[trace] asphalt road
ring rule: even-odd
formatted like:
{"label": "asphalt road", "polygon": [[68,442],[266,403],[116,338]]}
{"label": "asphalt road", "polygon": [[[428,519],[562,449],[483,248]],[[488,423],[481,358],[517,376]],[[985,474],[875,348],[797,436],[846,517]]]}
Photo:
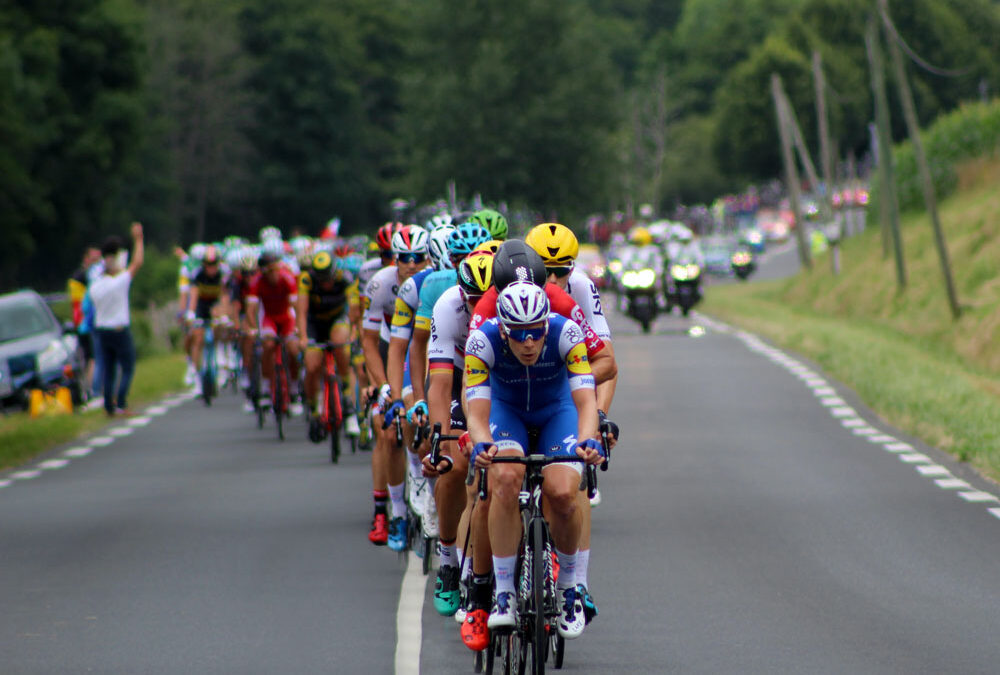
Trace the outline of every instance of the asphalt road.
{"label": "asphalt road", "polygon": [[[601,475],[602,505],[595,510],[591,586],[601,612],[582,638],[567,645],[566,673],[996,673],[1000,667],[1000,516],[995,515],[997,489],[932,449],[923,447],[881,423],[847,391],[799,360],[710,321],[662,317],[648,336],[627,319],[613,315],[621,380],[612,414],[624,432],[610,472]],[[366,541],[370,507],[368,454],[345,457],[339,467],[328,464],[325,446],[309,444],[301,421],[282,445],[271,426],[259,432],[230,396],[208,410],[197,401],[180,403],[106,446],[76,443],[93,451],[60,467],[36,469],[37,463],[0,478],[0,586],[0,673],[393,673],[397,614],[405,560]],[[436,616],[429,600],[433,577],[427,579],[420,629],[420,673],[470,673],[473,657],[460,643],[455,621]],[[42,460],[64,459],[65,447]]]}

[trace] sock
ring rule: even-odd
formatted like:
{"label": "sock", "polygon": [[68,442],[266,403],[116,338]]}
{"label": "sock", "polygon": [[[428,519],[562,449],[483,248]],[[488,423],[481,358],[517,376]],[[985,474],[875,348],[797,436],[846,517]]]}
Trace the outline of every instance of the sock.
{"label": "sock", "polygon": [[468,580],[473,576],[472,569],[472,556],[470,551],[466,556],[462,562],[462,569],[461,578],[464,582]]}
{"label": "sock", "polygon": [[422,472],[421,459],[419,454],[413,451],[409,447],[406,452],[408,458],[411,475],[416,476],[421,476]]}
{"label": "sock", "polygon": [[373,490],[373,497],[375,508],[375,514],[387,515],[388,499],[388,492],[384,490]]}
{"label": "sock", "polygon": [[491,578],[489,574],[484,575],[473,575],[472,579],[473,583],[471,594],[472,607],[469,609],[488,609],[491,601]]}
{"label": "sock", "polygon": [[501,557],[493,556],[493,564],[496,580],[496,590],[498,594],[502,592],[514,593],[514,579],[516,563],[516,556]]}
{"label": "sock", "polygon": [[577,561],[577,553],[567,554],[557,549],[556,552],[560,567],[557,588],[560,589],[575,587],[576,583],[576,575],[575,573]]}
{"label": "sock", "polygon": [[576,569],[575,574],[576,578],[576,582],[579,586],[581,584],[589,588],[588,581],[588,569],[589,565],[590,549],[583,550],[582,549],[577,552]]}
{"label": "sock", "polygon": [[393,518],[404,517],[406,513],[405,494],[405,482],[397,485],[388,485],[389,496],[392,503]]}
{"label": "sock", "polygon": [[441,567],[447,566],[458,567],[459,564],[457,548],[454,541],[453,541],[448,544],[440,541],[438,549]]}

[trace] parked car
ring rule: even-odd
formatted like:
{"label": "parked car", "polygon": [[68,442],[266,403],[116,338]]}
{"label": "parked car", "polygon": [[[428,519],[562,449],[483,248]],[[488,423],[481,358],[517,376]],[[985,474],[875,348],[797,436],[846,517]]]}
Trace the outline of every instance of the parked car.
{"label": "parked car", "polygon": [[83,371],[83,361],[77,338],[70,326],[64,329],[40,295],[33,291],[20,291],[0,296],[0,408],[16,407],[27,408],[30,389],[35,388],[49,389],[59,386],[69,386],[75,405],[84,399],[79,377]]}

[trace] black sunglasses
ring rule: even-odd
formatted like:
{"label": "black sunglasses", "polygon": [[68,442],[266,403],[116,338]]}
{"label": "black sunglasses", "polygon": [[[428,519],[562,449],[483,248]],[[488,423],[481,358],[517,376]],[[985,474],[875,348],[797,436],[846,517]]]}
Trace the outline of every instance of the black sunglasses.
{"label": "black sunglasses", "polygon": [[418,253],[402,253],[397,255],[397,261],[401,263],[419,263],[424,262],[426,258],[426,254]]}
{"label": "black sunglasses", "polygon": [[546,270],[547,274],[553,275],[557,278],[563,278],[572,273],[573,267],[547,267]]}

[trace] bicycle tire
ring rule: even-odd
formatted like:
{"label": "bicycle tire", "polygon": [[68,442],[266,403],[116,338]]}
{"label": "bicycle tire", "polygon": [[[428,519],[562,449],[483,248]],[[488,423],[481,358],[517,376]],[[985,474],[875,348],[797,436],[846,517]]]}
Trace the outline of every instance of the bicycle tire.
{"label": "bicycle tire", "polygon": [[556,633],[553,638],[553,664],[555,669],[561,669],[563,666],[565,654],[565,638],[564,638]]}
{"label": "bicycle tire", "polygon": [[284,394],[283,368],[279,365],[276,366],[273,401],[272,406],[276,421],[279,439],[284,441],[283,421],[284,413],[283,408]]}
{"label": "bicycle tire", "polygon": [[340,407],[339,394],[339,387],[335,375],[331,374],[327,374],[324,385],[328,391],[325,398],[327,405],[327,410],[326,414],[331,443],[331,462],[335,464],[339,462],[340,450],[340,429],[342,425],[338,424],[337,420],[339,416],[338,411]]}
{"label": "bicycle tire", "polygon": [[548,637],[546,633],[545,594],[547,582],[545,575],[545,539],[542,523],[537,519],[530,522],[531,554],[531,568],[532,582],[531,595],[534,613],[531,635],[532,675],[544,675],[546,658],[548,649]]}
{"label": "bicycle tire", "polygon": [[422,542],[423,549],[422,572],[424,576],[428,576],[431,568],[431,563],[434,550],[434,539],[430,537],[424,536]]}

